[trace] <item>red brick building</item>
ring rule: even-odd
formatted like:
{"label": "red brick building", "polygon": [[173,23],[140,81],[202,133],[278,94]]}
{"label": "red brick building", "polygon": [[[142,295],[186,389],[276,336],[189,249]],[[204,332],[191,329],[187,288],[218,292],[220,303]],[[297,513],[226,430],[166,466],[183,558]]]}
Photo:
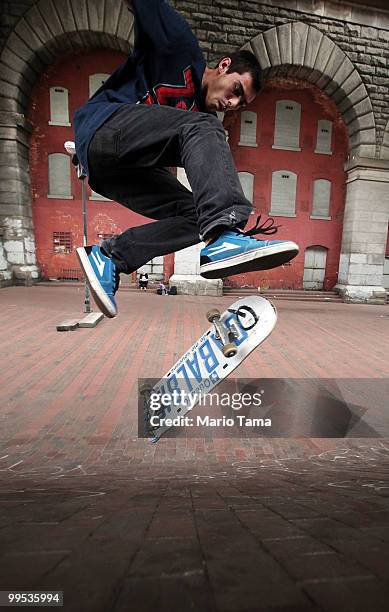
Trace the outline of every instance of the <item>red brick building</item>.
{"label": "red brick building", "polygon": [[[261,214],[262,220],[272,215],[280,228],[278,236],[298,242],[302,251],[293,264],[269,271],[236,276],[226,280],[229,285],[268,286],[272,288],[332,288],[336,283],[340,252],[345,193],[344,163],[347,155],[347,132],[336,105],[315,86],[292,79],[272,79],[253,104],[244,111],[225,120],[230,135],[229,141],[243,186],[255,210],[254,215]],[[37,261],[44,278],[72,279],[82,277],[74,248],[82,243],[81,185],[64,149],[64,142],[74,138],[72,122],[73,114],[124,58],[123,53],[106,50],[95,50],[74,55],[49,67],[42,75],[32,91],[28,117],[33,127],[30,149],[30,165]],[[139,215],[94,193],[87,185],[88,241],[92,243],[146,221]],[[309,276],[310,252],[318,258],[315,278]],[[169,271],[166,258],[163,272],[166,277]]]}
{"label": "red brick building", "polygon": [[[247,48],[255,53],[263,70],[265,88],[255,102],[227,126],[230,144],[246,195],[252,200],[255,213],[273,217],[281,227],[277,237],[294,239],[300,246],[300,255],[287,266],[264,273],[242,275],[226,279],[226,284],[289,288],[337,288],[347,301],[385,302],[389,282],[389,150],[388,71],[389,13],[385,1],[378,0],[367,7],[355,0],[346,5],[327,0],[315,11],[302,0],[296,0],[292,7],[283,0],[250,0],[244,3],[170,0],[189,21],[210,64],[234,49]],[[133,18],[121,1],[101,0],[91,3],[84,0],[16,0],[2,9],[6,19],[0,33],[0,181],[0,285],[35,282],[39,277],[76,278],[80,273],[73,249],[81,243],[81,187],[62,145],[67,140],[73,140],[72,118],[74,112],[130,52],[133,42]],[[114,203],[103,199],[88,189],[88,235],[90,243],[146,220]],[[153,260],[152,271],[157,275],[185,274],[185,267],[197,258],[194,252]]]}

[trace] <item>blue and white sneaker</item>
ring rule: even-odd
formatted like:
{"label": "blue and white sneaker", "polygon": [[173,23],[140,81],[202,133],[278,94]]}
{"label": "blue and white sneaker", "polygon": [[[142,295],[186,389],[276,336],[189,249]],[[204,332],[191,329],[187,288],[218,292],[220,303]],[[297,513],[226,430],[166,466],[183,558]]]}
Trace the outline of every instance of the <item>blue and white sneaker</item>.
{"label": "blue and white sneaker", "polygon": [[273,234],[279,229],[274,224],[273,219],[269,219],[259,227],[259,215],[255,227],[245,233],[235,229],[225,231],[215,240],[200,251],[200,275],[210,279],[221,278],[246,272],[275,268],[293,259],[300,252],[297,244],[291,241],[271,240],[260,240],[253,237],[254,233]]}
{"label": "blue and white sneaker", "polygon": [[114,297],[119,285],[119,273],[112,259],[106,256],[97,244],[92,246],[78,247],[76,251],[94,300],[98,308],[108,317],[112,318],[116,316],[118,311],[116,302]]}

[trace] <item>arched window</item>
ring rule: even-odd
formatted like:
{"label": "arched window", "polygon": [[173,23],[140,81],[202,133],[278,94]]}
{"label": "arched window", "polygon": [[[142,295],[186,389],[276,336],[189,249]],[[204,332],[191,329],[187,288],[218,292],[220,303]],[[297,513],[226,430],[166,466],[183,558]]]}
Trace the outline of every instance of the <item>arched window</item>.
{"label": "arched window", "polygon": [[241,146],[246,146],[257,147],[256,137],[257,125],[257,115],[255,112],[247,111],[243,111],[241,114],[241,118],[240,139],[238,144]]}
{"label": "arched window", "polygon": [[324,179],[319,179],[314,181],[312,213],[311,217],[314,218],[330,219],[330,209],[331,187],[331,181]]}
{"label": "arched window", "polygon": [[286,216],[295,217],[296,195],[297,175],[291,171],[281,170],[273,172],[272,178],[271,208],[270,213],[274,215]]}
{"label": "arched window", "polygon": [[254,175],[250,173],[246,172],[239,172],[238,174],[243,191],[246,198],[252,203],[253,203],[253,193],[254,179]]}
{"label": "arched window", "polygon": [[273,148],[278,149],[294,150],[299,151],[301,150],[299,145],[300,129],[301,105],[293,100],[279,100],[276,105],[276,113],[274,139],[274,143]]}
{"label": "arched window", "polygon": [[319,120],[317,130],[317,137],[316,144],[315,153],[322,154],[332,154],[331,146],[332,134],[332,121],[326,120]]}
{"label": "arched window", "polygon": [[49,189],[48,198],[72,199],[71,186],[70,163],[70,158],[68,155],[60,153],[53,153],[48,156],[48,167]]}
{"label": "arched window", "polygon": [[101,73],[95,73],[97,74],[90,75],[89,78],[89,97],[92,97],[96,92],[105,82],[109,77],[110,76],[109,74]]}
{"label": "arched window", "polygon": [[55,86],[50,88],[50,116],[49,125],[62,126],[71,126],[69,119],[68,89],[59,86]]}

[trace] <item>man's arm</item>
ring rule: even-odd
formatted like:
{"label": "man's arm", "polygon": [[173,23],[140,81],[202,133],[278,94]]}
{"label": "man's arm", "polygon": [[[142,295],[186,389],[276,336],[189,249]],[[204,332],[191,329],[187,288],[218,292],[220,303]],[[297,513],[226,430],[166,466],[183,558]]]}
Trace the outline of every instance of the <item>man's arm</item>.
{"label": "man's arm", "polygon": [[174,9],[169,4],[166,0],[124,0],[125,3],[134,14],[139,37],[146,35],[149,40],[156,48],[162,51],[181,44],[188,41],[188,36],[194,38],[192,33],[185,19]]}

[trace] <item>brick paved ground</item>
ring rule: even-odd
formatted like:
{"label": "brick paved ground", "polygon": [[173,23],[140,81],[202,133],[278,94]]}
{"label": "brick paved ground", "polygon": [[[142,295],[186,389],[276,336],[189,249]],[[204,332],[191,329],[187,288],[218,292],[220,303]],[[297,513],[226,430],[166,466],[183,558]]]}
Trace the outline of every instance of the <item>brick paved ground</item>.
{"label": "brick paved ground", "polygon": [[[107,612],[155,610],[183,611],[338,610],[387,610],[389,598],[389,441],[383,438],[318,439],[254,439],[190,438],[162,439],[155,446],[136,438],[136,384],[139,376],[160,376],[204,329],[204,314],[211,305],[226,306],[227,298],[164,297],[120,292],[120,316],[93,329],[57,334],[55,324],[80,312],[83,289],[59,286],[1,289],[0,484],[0,589],[64,589],[65,610]],[[319,377],[372,378],[371,389],[389,375],[388,345],[389,311],[387,307],[283,302],[279,304],[279,322],[271,338],[242,365],[238,373],[242,377]],[[386,420],[381,408],[376,418]]]}

